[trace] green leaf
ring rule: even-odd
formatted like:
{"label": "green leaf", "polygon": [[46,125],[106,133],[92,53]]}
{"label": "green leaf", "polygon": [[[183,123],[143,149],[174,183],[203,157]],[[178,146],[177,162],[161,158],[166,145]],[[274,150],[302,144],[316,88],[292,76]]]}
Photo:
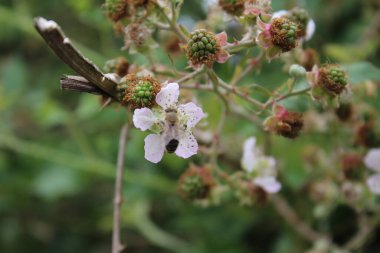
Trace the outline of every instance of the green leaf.
{"label": "green leaf", "polygon": [[351,84],[355,84],[362,83],[366,81],[379,81],[380,79],[380,69],[373,65],[372,63],[368,62],[359,62],[354,64],[344,65],[344,69],[348,72],[349,81]]}

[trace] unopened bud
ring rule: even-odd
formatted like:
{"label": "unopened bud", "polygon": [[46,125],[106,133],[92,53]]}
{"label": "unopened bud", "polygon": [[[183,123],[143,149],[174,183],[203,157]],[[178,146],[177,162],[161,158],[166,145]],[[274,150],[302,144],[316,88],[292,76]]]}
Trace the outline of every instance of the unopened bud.
{"label": "unopened bud", "polygon": [[297,64],[293,64],[292,66],[291,64],[289,71],[289,75],[294,78],[304,77],[306,73],[306,72],[305,68]]}

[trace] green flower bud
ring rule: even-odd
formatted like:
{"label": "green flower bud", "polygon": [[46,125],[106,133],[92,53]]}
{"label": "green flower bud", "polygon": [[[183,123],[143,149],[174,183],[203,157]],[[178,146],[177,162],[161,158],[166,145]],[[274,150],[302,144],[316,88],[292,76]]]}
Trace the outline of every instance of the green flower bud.
{"label": "green flower bud", "polygon": [[305,68],[297,64],[292,64],[290,67],[289,71],[289,75],[294,78],[304,77],[306,73],[306,72]]}
{"label": "green flower bud", "polygon": [[348,83],[348,79],[345,71],[340,68],[339,66],[335,65],[327,65],[319,69],[319,74],[318,85],[323,88],[326,92],[333,96],[336,96],[342,93]]}
{"label": "green flower bud", "polygon": [[220,46],[214,34],[203,29],[197,30],[190,34],[191,39],[188,41],[187,48],[187,55],[189,59],[193,65],[205,64],[207,66],[211,66],[214,61],[215,61],[217,53],[220,51]]}
{"label": "green flower bud", "polygon": [[297,46],[297,40],[301,37],[300,30],[297,24],[297,23],[294,22],[287,18],[276,18],[272,20],[270,31],[272,43],[276,46],[282,50],[282,52],[286,52],[289,51]]}
{"label": "green flower bud", "polygon": [[160,91],[161,87],[158,81],[151,77],[136,77],[134,74],[130,74],[121,80],[121,84],[118,87],[119,93],[119,97],[122,103],[130,105],[133,109],[138,108],[147,107],[151,107],[155,104],[155,100],[156,94]]}
{"label": "green flower bud", "polygon": [[184,172],[180,178],[178,188],[179,193],[185,198],[192,200],[203,199],[208,197],[213,186],[213,180],[210,172],[207,168],[192,166]]}

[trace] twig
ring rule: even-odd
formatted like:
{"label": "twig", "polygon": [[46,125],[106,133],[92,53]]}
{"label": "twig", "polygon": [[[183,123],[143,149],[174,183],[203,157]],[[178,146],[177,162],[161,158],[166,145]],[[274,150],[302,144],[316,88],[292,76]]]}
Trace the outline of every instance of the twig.
{"label": "twig", "polygon": [[202,66],[202,67],[190,73],[189,73],[183,77],[177,80],[176,83],[180,84],[185,82],[191,79],[192,79],[198,75],[204,72],[205,70],[205,66]]}
{"label": "twig", "polygon": [[281,101],[290,97],[300,95],[306,93],[312,89],[309,87],[298,91],[292,92],[287,93],[278,97],[267,101],[264,105],[264,110],[266,109],[275,103]]}
{"label": "twig", "polygon": [[108,78],[102,73],[98,67],[91,62],[85,57],[71,44],[70,39],[65,36],[57,23],[53,21],[49,20],[49,21],[41,17],[37,17],[35,20],[35,27],[40,34],[46,42],[55,53],[59,57],[70,67],[79,74],[105,92],[110,96],[118,100],[117,96],[116,83]]}
{"label": "twig", "polygon": [[75,91],[88,93],[96,95],[104,95],[108,96],[108,94],[103,91],[83,77],[79,76],[64,76],[66,77],[60,79],[60,81],[61,89],[64,90]]}
{"label": "twig", "polygon": [[115,183],[114,204],[113,230],[112,239],[112,253],[119,253],[126,247],[121,244],[120,236],[121,226],[120,211],[123,201],[122,190],[123,174],[124,176],[125,151],[127,140],[128,135],[129,123],[126,123],[122,128],[120,134],[118,154],[117,161],[117,166]]}
{"label": "twig", "polygon": [[271,201],[274,205],[279,214],[298,232],[298,234],[307,240],[311,242],[313,242],[320,239],[325,239],[327,238],[323,235],[315,231],[307,224],[301,220],[295,212],[290,206],[286,200],[281,197],[277,195],[274,195],[271,197]]}

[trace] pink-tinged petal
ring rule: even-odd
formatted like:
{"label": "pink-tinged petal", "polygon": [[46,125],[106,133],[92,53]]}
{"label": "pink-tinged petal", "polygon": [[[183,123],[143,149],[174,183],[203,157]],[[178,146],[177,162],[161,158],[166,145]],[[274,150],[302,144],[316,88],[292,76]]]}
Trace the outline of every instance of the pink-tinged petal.
{"label": "pink-tinged petal", "polygon": [[274,113],[277,118],[280,119],[284,119],[288,117],[289,115],[289,113],[287,109],[283,106],[279,105],[275,105],[274,109]]}
{"label": "pink-tinged petal", "polygon": [[190,132],[186,132],[180,137],[179,142],[179,144],[175,152],[177,156],[187,159],[186,158],[192,157],[191,156],[196,154],[198,150],[198,144],[194,136]]}
{"label": "pink-tinged petal", "polygon": [[249,173],[253,171],[255,163],[257,162],[256,147],[256,138],[254,137],[250,137],[244,142],[243,147],[243,155],[241,161],[241,166]]}
{"label": "pink-tinged petal", "polygon": [[165,109],[175,107],[177,102],[178,102],[179,92],[179,85],[176,83],[170,83],[165,86],[166,87],[161,88],[160,92],[156,95],[156,103],[162,107],[165,111]]}
{"label": "pink-tinged petal", "polygon": [[219,45],[221,46],[225,46],[227,43],[227,36],[226,32],[222,32],[220,33],[215,35],[217,40],[219,41]]}
{"label": "pink-tinged petal", "polygon": [[271,41],[270,32],[268,31],[262,31],[258,36],[256,41],[259,46],[265,49],[267,49],[271,47],[273,47],[273,45]]}
{"label": "pink-tinged petal", "polygon": [[366,166],[367,167],[375,171],[380,172],[380,148],[375,148],[377,149],[371,149],[367,154],[364,159],[364,163]]}
{"label": "pink-tinged petal", "polygon": [[260,18],[259,19],[258,17],[256,22],[259,29],[263,31],[267,31],[270,30],[270,26],[272,25],[263,22]]}
{"label": "pink-tinged petal", "polygon": [[165,150],[165,143],[163,138],[161,135],[153,134],[149,134],[145,139],[145,143],[144,147],[145,151],[145,159],[153,163],[158,163],[162,158],[164,154]]}
{"label": "pink-tinged petal", "polygon": [[270,176],[268,177],[259,177],[255,178],[253,182],[257,185],[264,189],[267,193],[277,193],[281,188],[281,183],[278,182],[275,177]]}
{"label": "pink-tinged petal", "polygon": [[316,27],[316,24],[315,23],[311,18],[307,24],[306,31],[305,40],[307,41],[311,39],[315,31]]}
{"label": "pink-tinged petal", "polygon": [[223,50],[219,50],[221,51],[217,54],[216,58],[217,56],[216,61],[219,63],[224,63],[229,59],[230,55],[227,51]]}
{"label": "pink-tinged petal", "polygon": [[135,127],[140,129],[143,131],[145,131],[151,127],[154,123],[156,119],[155,115],[153,113],[150,109],[146,108],[140,108],[142,109],[137,109],[134,111],[133,118],[133,122]]}
{"label": "pink-tinged petal", "polygon": [[261,9],[256,7],[249,7],[245,9],[243,13],[243,15],[248,16],[259,16],[261,12]]}
{"label": "pink-tinged petal", "polygon": [[380,195],[380,174],[376,174],[371,176],[367,179],[367,184],[371,191],[376,194]]}
{"label": "pink-tinged petal", "polygon": [[201,119],[205,117],[205,115],[202,109],[192,102],[182,105],[180,105],[178,109],[179,113],[185,118],[186,124],[188,128],[193,128]]}
{"label": "pink-tinged petal", "polygon": [[277,18],[279,18],[285,16],[289,14],[289,11],[285,10],[281,10],[274,12],[272,15],[272,19]]}

